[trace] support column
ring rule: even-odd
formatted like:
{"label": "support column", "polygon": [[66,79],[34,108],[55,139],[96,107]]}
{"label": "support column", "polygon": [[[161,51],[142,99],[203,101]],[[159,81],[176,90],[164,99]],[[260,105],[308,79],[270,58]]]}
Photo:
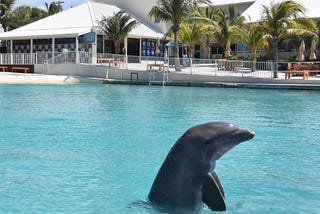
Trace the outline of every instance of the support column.
{"label": "support column", "polygon": [[124,50],[125,60],[124,58],[125,66],[126,71],[128,68],[128,57],[127,53],[128,47],[128,37],[125,37],[124,42]]}
{"label": "support column", "polygon": [[139,42],[139,63],[141,63],[142,59],[142,37],[140,37]]}
{"label": "support column", "polygon": [[74,39],[76,39],[76,63],[77,65],[80,61],[79,56],[79,43],[78,36]]}
{"label": "support column", "polygon": [[10,40],[10,53],[13,53],[13,40]]}
{"label": "support column", "polygon": [[54,64],[55,50],[55,38],[52,38],[52,57],[51,57],[53,61],[52,63]]}
{"label": "support column", "polygon": [[35,64],[33,60],[33,39],[30,39],[30,62],[31,64]]}
{"label": "support column", "polygon": [[[102,49],[103,54],[105,54],[105,38],[106,40],[105,35],[103,35],[103,51]],[[105,55],[103,55],[103,56],[104,56]]]}
{"label": "support column", "polygon": [[92,62],[90,63],[95,64],[97,63],[97,44],[98,46],[97,40],[97,36],[98,36],[96,32],[95,35],[95,40],[93,44],[92,42]]}
{"label": "support column", "polygon": [[13,64],[13,40],[10,40],[10,64]]}

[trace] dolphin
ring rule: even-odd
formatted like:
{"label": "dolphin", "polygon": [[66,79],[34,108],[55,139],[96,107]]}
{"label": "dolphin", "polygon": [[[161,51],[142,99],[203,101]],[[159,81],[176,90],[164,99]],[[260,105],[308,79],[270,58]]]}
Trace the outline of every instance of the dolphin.
{"label": "dolphin", "polygon": [[187,130],[177,141],[171,149],[163,163],[152,185],[148,198],[152,204],[176,208],[179,207],[194,210],[198,210],[202,208],[205,203],[211,210],[218,211],[226,211],[225,196],[224,191],[220,181],[217,175],[214,171],[215,167],[215,161],[217,160],[235,146],[242,142],[252,139],[256,133],[249,130],[240,129],[232,124],[221,122],[211,122],[204,124],[195,126]]}

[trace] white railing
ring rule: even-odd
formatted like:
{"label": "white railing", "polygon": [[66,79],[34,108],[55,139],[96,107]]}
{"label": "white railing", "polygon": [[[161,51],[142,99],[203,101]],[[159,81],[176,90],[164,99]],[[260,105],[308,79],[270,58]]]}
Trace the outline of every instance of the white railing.
{"label": "white railing", "polygon": [[[177,60],[172,57],[165,58],[163,57],[150,57],[128,56],[128,60],[127,68],[131,70],[141,70],[139,71],[148,70],[161,71],[163,70],[171,72],[178,72],[196,75],[223,76],[247,77],[262,78],[273,78],[273,62],[258,62],[254,63],[251,61],[234,60],[202,59],[193,59],[185,57],[180,58]],[[176,71],[175,66],[176,61],[180,66],[182,71]]]}
{"label": "white railing", "polygon": [[5,54],[0,54],[0,64],[35,64],[36,58],[36,54],[24,53],[7,53]]}
{"label": "white railing", "polygon": [[77,52],[54,52],[56,53],[48,52],[39,52],[35,53],[1,53],[0,56],[0,64],[6,64],[8,65],[13,64],[17,65],[22,64],[26,65],[39,64],[50,63],[48,64],[69,63],[76,63],[77,61],[77,56],[78,58],[78,62],[81,63],[92,63],[92,53],[86,52],[78,52],[78,57],[76,53]]}
{"label": "white railing", "polygon": [[[257,62],[237,60],[209,59],[199,59],[183,57],[177,60],[172,57],[163,58],[165,57],[130,56],[111,54],[98,54],[93,58],[92,53],[86,52],[55,52],[54,54],[51,52],[38,52],[36,53],[4,53],[0,54],[0,65],[22,64],[26,65],[39,64],[49,64],[72,63],[102,64],[108,66],[118,67],[120,69],[125,69],[141,71],[148,71],[152,70],[156,72],[161,71],[169,72],[178,72],[195,75],[224,76],[246,77],[263,78],[273,78],[273,62],[270,61],[266,62]],[[182,70],[176,71],[175,66],[176,63],[180,64]],[[280,69],[279,73],[284,77],[284,73]],[[320,62],[311,62],[314,63],[320,63]]]}

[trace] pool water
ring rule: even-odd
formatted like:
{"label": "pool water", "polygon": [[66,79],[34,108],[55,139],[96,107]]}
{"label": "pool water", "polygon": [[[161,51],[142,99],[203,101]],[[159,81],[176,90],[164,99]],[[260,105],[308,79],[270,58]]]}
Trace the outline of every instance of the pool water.
{"label": "pool water", "polygon": [[[94,85],[0,85],[0,213],[165,213],[170,211],[158,209],[147,203],[146,199],[155,176],[164,159],[174,142],[189,128],[195,125],[212,121],[224,121],[233,123],[242,128],[247,128],[256,131],[256,136],[253,140],[240,144],[216,162],[216,170],[226,193],[227,213],[320,213],[320,141],[320,92],[314,91],[262,90],[214,88],[153,87],[143,86]],[[213,213],[208,208],[204,207],[201,213]]]}

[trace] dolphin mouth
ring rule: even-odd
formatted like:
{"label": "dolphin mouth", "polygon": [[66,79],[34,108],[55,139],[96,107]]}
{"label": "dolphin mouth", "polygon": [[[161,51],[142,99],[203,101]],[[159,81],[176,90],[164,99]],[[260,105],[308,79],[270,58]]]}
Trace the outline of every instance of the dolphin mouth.
{"label": "dolphin mouth", "polygon": [[243,129],[239,129],[237,130],[232,134],[237,141],[242,142],[252,139],[255,135],[255,132],[254,132],[250,130]]}
{"label": "dolphin mouth", "polygon": [[228,134],[223,135],[216,139],[216,142],[231,144],[236,145],[248,140],[252,139],[255,135],[255,132],[254,132],[250,130],[244,129],[239,129],[239,128]]}

